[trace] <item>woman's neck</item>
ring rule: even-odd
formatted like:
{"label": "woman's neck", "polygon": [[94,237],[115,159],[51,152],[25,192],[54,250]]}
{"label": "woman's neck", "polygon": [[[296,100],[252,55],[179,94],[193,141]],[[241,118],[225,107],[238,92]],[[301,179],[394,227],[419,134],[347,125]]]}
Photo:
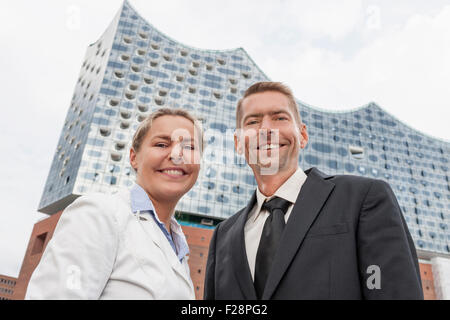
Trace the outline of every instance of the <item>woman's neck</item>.
{"label": "woman's neck", "polygon": [[159,219],[166,227],[169,232],[170,232],[170,224],[171,218],[174,212],[178,199],[174,201],[161,200],[153,198],[149,193],[148,195],[149,197],[152,202],[154,208]]}

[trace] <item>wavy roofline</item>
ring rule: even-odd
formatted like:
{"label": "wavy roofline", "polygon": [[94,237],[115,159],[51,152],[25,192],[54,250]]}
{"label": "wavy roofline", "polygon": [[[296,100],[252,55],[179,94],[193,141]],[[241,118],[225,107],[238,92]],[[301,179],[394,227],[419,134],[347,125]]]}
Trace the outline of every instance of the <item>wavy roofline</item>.
{"label": "wavy roofline", "polygon": [[401,124],[415,132],[425,137],[449,144],[450,144],[450,140],[446,140],[445,138],[436,137],[429,134],[423,132],[415,128],[401,120],[381,106],[377,103],[373,101],[358,107],[352,108],[345,110],[331,110],[320,107],[314,106],[296,98],[300,103],[310,108],[321,112],[333,114],[337,114],[352,113],[367,109],[373,106],[377,107],[379,109]]}
{"label": "wavy roofline", "polygon": [[236,52],[243,49],[240,47],[229,49],[216,50],[212,49],[197,48],[186,44],[175,39],[169,36],[164,32],[163,32],[158,28],[156,27],[140,14],[130,2],[129,0],[124,0],[121,10],[123,10],[123,6],[126,4],[143,20],[164,37],[171,41],[175,42],[178,44],[190,49],[200,51],[214,53],[227,53]]}
{"label": "wavy roofline", "polygon": [[[124,0],[120,10],[123,10],[124,5],[126,4],[143,20],[155,30],[162,36],[169,40],[174,42],[186,48],[207,53],[222,53],[243,52],[247,57],[268,81],[272,80],[266,74],[252,58],[248,53],[243,47],[239,47],[231,49],[225,49],[219,50],[199,48],[188,45],[173,38],[169,36],[165,33],[161,31],[140,14],[130,2],[129,0]],[[390,113],[383,108],[377,103],[372,101],[364,105],[346,110],[329,110],[306,103],[301,100],[296,98],[300,103],[310,108],[323,112],[334,114],[339,114],[356,112],[368,108],[372,105],[377,107],[398,122],[417,133],[431,139],[437,140],[446,143],[450,144],[450,139],[448,140],[442,138],[436,137],[418,130],[407,124]]]}

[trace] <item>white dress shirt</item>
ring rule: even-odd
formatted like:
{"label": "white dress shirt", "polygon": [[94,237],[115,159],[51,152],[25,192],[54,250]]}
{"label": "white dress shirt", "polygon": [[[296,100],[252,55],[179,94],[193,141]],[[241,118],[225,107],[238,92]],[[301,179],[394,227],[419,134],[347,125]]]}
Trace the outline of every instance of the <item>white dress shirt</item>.
{"label": "white dress shirt", "polygon": [[256,191],[257,202],[249,214],[244,228],[246,252],[251,273],[252,279],[254,279],[255,265],[257,252],[263,228],[266,220],[270,213],[266,210],[260,210],[264,202],[269,200],[274,197],[279,197],[291,202],[291,203],[285,215],[285,222],[287,223],[294,204],[303,185],[307,177],[305,173],[299,167],[275,192],[272,196],[268,197],[264,196],[257,187]]}

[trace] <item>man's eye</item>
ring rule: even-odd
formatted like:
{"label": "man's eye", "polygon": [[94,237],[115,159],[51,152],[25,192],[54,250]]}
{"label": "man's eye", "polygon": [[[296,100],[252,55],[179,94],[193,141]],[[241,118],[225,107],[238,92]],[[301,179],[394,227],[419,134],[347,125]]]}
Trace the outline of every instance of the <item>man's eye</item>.
{"label": "man's eye", "polygon": [[248,121],[246,125],[252,125],[257,123],[257,120],[252,120]]}
{"label": "man's eye", "polygon": [[277,117],[276,120],[281,120],[282,121],[287,120],[287,117]]}
{"label": "man's eye", "polygon": [[158,143],[154,145],[157,147],[161,148],[165,148],[168,146],[166,144],[162,143]]}

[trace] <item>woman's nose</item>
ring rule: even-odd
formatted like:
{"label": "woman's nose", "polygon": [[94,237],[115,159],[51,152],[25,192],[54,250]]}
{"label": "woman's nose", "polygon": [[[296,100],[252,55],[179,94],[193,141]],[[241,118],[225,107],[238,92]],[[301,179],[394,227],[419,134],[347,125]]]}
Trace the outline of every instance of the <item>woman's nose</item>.
{"label": "woman's nose", "polygon": [[183,161],[183,151],[181,146],[179,145],[181,144],[176,144],[172,149],[170,154],[170,158],[175,164],[182,163]]}

